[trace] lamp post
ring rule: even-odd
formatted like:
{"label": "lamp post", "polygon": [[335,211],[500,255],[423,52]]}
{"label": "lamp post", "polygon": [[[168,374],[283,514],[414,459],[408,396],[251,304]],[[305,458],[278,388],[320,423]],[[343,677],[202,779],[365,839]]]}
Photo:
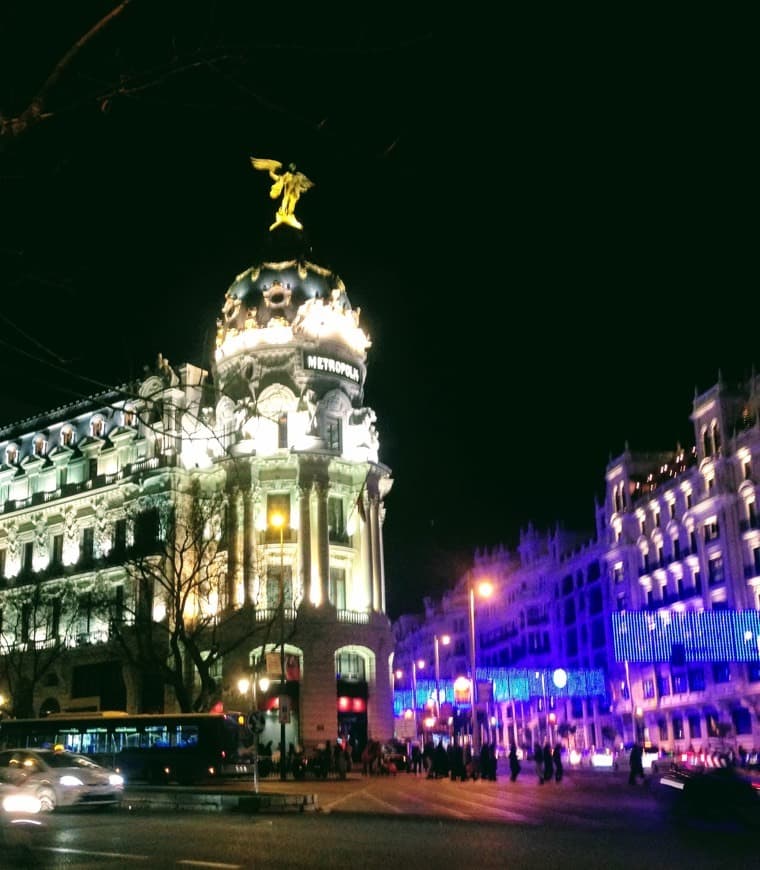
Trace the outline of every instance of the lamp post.
{"label": "lamp post", "polygon": [[419,732],[418,724],[417,701],[417,671],[418,667],[422,670],[425,666],[425,660],[413,660],[412,663],[412,704],[414,716],[414,739],[417,740]]}
{"label": "lamp post", "polygon": [[280,779],[284,781],[287,777],[286,728],[284,702],[286,685],[285,638],[284,593],[284,535],[285,517],[280,513],[272,513],[270,517],[270,526],[279,529],[280,561],[279,584],[279,631],[280,653],[280,693],[279,700],[280,738]]}
{"label": "lamp post", "polygon": [[[476,587],[471,577],[468,582],[469,602],[470,657],[470,666],[472,683],[471,698],[471,712],[472,746],[473,755],[480,755],[481,741],[477,716],[477,703],[478,699],[476,669],[476,650],[475,641],[476,637],[475,626],[475,599]],[[489,597],[493,590],[492,584],[488,581],[480,581],[478,585],[478,593],[484,597]]]}
{"label": "lamp post", "polygon": [[[439,646],[439,638],[436,633],[434,636],[434,658],[436,699],[435,708],[436,719],[440,718],[440,669]],[[450,641],[449,635],[444,635],[440,638],[440,642],[444,645],[448,645]]]}

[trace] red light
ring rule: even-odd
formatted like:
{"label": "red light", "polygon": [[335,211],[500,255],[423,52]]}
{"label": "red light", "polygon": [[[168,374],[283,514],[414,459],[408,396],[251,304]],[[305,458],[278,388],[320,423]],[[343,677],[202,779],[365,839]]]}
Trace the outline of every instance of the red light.
{"label": "red light", "polygon": [[354,698],[352,704],[352,712],[362,713],[366,711],[366,703],[364,699],[360,698]]}
{"label": "red light", "polygon": [[350,709],[350,705],[351,699],[345,696],[340,696],[338,699],[338,710],[342,712],[346,712]]}

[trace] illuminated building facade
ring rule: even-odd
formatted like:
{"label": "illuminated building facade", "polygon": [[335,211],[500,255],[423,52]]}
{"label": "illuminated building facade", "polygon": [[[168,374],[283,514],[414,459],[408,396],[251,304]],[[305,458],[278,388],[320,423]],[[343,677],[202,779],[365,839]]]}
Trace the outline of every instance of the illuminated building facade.
{"label": "illuminated building facade", "polygon": [[[476,554],[472,574],[494,580],[497,590],[488,603],[479,604],[476,639],[478,668],[604,669],[605,692],[585,699],[537,694],[525,706],[505,704],[496,716],[500,739],[516,734],[527,744],[544,732],[543,707],[579,746],[643,738],[672,751],[730,746],[760,747],[760,521],[756,504],[760,471],[760,378],[754,377],[732,389],[721,382],[693,400],[694,448],[654,454],[638,454],[628,450],[607,465],[605,502],[595,507],[595,539],[579,545],[559,531],[542,539],[531,529],[522,533],[517,557],[501,549]],[[428,601],[424,618],[416,625],[410,616],[396,624],[397,660],[414,655],[428,656],[431,634],[449,632],[456,641],[444,651],[440,670],[451,676],[467,673],[465,579],[438,604]]]}
{"label": "illuminated building facade", "polygon": [[[387,739],[392,734],[391,660],[394,642],[385,609],[383,541],[384,500],[392,485],[390,470],[380,462],[375,413],[363,404],[368,341],[340,277],[312,262],[302,233],[281,225],[268,239],[262,260],[236,277],[225,294],[209,371],[189,363],[174,368],[164,359],[140,381],[0,430],[0,690],[12,706],[43,712],[93,709],[178,710],[178,699],[162,679],[130,664],[114,641],[113,606],[107,613],[92,604],[103,591],[133,624],[141,606],[149,608],[154,628],[178,618],[170,591],[138,582],[131,568],[137,549],[160,551],[179,505],[199,489],[218,498],[218,511],[207,519],[202,538],[216,541],[204,577],[179,616],[189,626],[204,618],[201,655],[214,654],[209,701],[231,711],[256,707],[269,711],[262,742],[280,743],[280,724],[286,724],[286,742],[310,747],[347,733],[358,747],[369,738]],[[242,678],[249,678],[252,696],[241,697]]]}

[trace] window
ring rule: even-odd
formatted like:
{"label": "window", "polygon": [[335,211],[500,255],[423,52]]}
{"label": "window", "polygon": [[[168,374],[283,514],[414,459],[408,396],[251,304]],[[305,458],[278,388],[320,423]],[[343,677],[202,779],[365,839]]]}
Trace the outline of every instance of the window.
{"label": "window", "polygon": [[668,503],[669,511],[669,515],[671,519],[675,518],[676,511],[676,507],[675,502],[670,502]]}
{"label": "window", "polygon": [[601,589],[597,586],[592,589],[589,595],[589,611],[592,615],[602,611],[603,602]]}
{"label": "window", "polygon": [[[290,525],[290,496],[286,493],[271,493],[267,495],[267,522],[270,526],[273,514],[280,514],[284,519],[284,524],[283,528],[288,528]],[[276,532],[277,540],[279,540],[279,529],[272,529]]]}
{"label": "window", "polygon": [[104,420],[100,417],[94,417],[91,422],[91,435],[98,438],[102,437],[104,433],[105,427]]}
{"label": "window", "polygon": [[341,426],[341,421],[336,418],[328,418],[325,427],[326,442],[328,449],[340,451],[342,449]]}
{"label": "window", "polygon": [[747,666],[747,677],[749,682],[760,682],[760,662],[754,661],[756,662],[749,662]]}
{"label": "window", "polygon": [[82,530],[81,549],[80,556],[85,559],[91,558],[94,554],[94,527],[90,526]]}
{"label": "window", "polygon": [[567,599],[564,603],[564,622],[565,626],[574,624],[576,617],[575,604],[573,599]]}
{"label": "window", "polygon": [[681,548],[680,541],[677,537],[672,540],[672,551],[674,560],[680,560],[681,556]]}
{"label": "window", "polygon": [[5,577],[6,566],[7,552],[6,548],[0,548],[0,577]]}
{"label": "window", "polygon": [[45,457],[47,442],[43,436],[37,436],[34,440],[33,447],[33,451],[35,456],[40,457]]}
{"label": "window", "polygon": [[592,647],[597,648],[605,645],[605,639],[604,624],[602,620],[596,620],[592,623],[591,632],[591,641]]}
{"label": "window", "polygon": [[53,567],[59,567],[62,565],[63,557],[63,546],[64,538],[63,534],[57,534],[53,536],[52,542],[51,563]]}
{"label": "window", "polygon": [[669,675],[658,675],[657,680],[657,684],[658,692],[660,696],[669,696],[671,693],[671,688],[670,679]]}
{"label": "window", "polygon": [[686,675],[683,673],[678,673],[672,675],[673,692],[676,694],[682,694],[688,692],[688,687]]}
{"label": "window", "polygon": [[61,430],[60,441],[61,446],[68,447],[74,447],[74,429],[70,426],[66,426]]}
{"label": "window", "polygon": [[127,522],[125,518],[122,518],[115,521],[114,528],[113,545],[114,553],[119,555],[124,553],[126,549],[127,533]]}
{"label": "window", "polygon": [[690,714],[688,718],[690,737],[693,739],[701,737],[701,729],[700,716],[697,714]]}
{"label": "window", "polygon": [[327,509],[328,515],[327,519],[328,523],[328,532],[330,541],[341,542],[346,538],[343,498],[331,496],[328,499]]}
{"label": "window", "polygon": [[622,563],[617,563],[613,569],[613,582],[616,584],[622,583],[624,579],[624,571]]}
{"label": "window", "polygon": [[657,529],[658,528],[660,527],[661,515],[659,510],[654,511],[653,519],[654,525]]}
{"label": "window", "polygon": [[336,676],[338,680],[356,682],[366,680],[365,663],[363,658],[355,653],[341,652],[336,654]]}
{"label": "window", "polygon": [[659,740],[662,742],[668,740],[668,734],[667,721],[664,719],[658,719],[657,722],[659,734]]}
{"label": "window", "polygon": [[9,445],[6,449],[6,465],[12,465],[16,463],[18,459],[18,449],[16,445]]}
{"label": "window", "polygon": [[672,720],[673,724],[673,736],[675,740],[684,740],[684,735],[683,720],[681,716],[674,716]]}
{"label": "window", "polygon": [[573,589],[573,582],[572,575],[566,575],[562,581],[562,594],[565,595],[572,593]]}
{"label": "window", "polygon": [[655,697],[655,687],[653,679],[644,679],[642,682],[643,697],[646,699],[651,699]]}
{"label": "window", "polygon": [[566,637],[566,654],[569,656],[576,656],[578,651],[577,632],[575,627],[567,632]]}
{"label": "window", "polygon": [[133,407],[126,407],[123,412],[123,422],[124,426],[129,427],[133,427],[136,422],[136,413]]}
{"label": "window", "polygon": [[693,495],[690,491],[686,493],[685,500],[686,504],[686,508],[689,509],[693,506]]}
{"label": "window", "polygon": [[640,521],[640,533],[642,536],[646,534],[646,523],[644,518],[643,517]]}
{"label": "window", "polygon": [[751,477],[751,464],[749,460],[745,460],[743,464],[743,479],[748,481]]}
{"label": "window", "polygon": [[[267,606],[271,611],[279,607],[280,599],[280,565],[278,561],[276,564],[269,565],[268,569],[266,585]],[[293,606],[292,587],[292,575],[291,566],[287,565],[283,565],[283,582],[282,586],[283,606],[288,608]]]}
{"label": "window", "polygon": [[690,549],[692,553],[697,553],[697,536],[695,530],[691,530],[689,533],[689,543]]}
{"label": "window", "polygon": [[281,414],[278,418],[277,424],[278,428],[278,448],[285,449],[288,447],[288,421],[287,414]]}
{"label": "window", "polygon": [[705,688],[705,681],[704,668],[700,666],[698,667],[689,668],[688,673],[688,686],[690,692],[703,691]]}
{"label": "window", "polygon": [[26,572],[31,571],[33,567],[33,559],[34,543],[32,541],[23,543],[21,553],[21,571]]}
{"label": "window", "polygon": [[617,595],[616,603],[617,611],[621,612],[627,609],[627,599],[626,594],[623,592]]}
{"label": "window", "polygon": [[720,554],[711,558],[708,563],[708,585],[712,587],[723,583],[725,579],[724,574],[723,558]]}
{"label": "window", "polygon": [[704,538],[706,542],[712,541],[718,539],[720,535],[719,523],[716,518],[714,518],[707,521],[704,526]]}
{"label": "window", "polygon": [[329,599],[337,610],[346,610],[346,574],[345,569],[331,566],[329,582],[330,582]]}
{"label": "window", "polygon": [[716,662],[712,664],[713,672],[713,679],[715,683],[726,683],[730,681],[730,665],[726,662]]}

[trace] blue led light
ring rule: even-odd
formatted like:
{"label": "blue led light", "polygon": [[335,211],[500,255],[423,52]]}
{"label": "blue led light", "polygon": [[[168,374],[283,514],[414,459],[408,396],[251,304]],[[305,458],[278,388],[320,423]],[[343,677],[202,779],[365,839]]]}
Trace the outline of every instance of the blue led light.
{"label": "blue led light", "polygon": [[675,648],[684,652],[684,662],[749,662],[760,661],[760,610],[730,610],[674,612],[662,610],[655,613],[644,611],[626,611],[612,614],[612,627],[614,654],[617,662],[667,662],[672,659]]}

